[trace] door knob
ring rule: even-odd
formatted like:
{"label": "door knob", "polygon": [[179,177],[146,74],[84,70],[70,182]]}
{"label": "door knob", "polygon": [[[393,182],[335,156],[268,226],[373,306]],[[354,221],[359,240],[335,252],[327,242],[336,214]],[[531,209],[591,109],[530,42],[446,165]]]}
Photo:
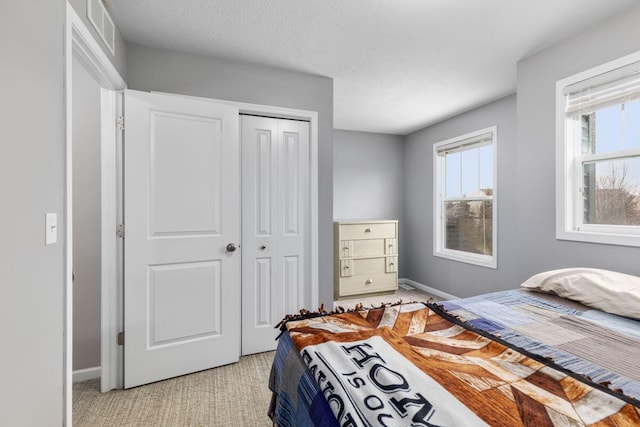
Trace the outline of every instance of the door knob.
{"label": "door knob", "polygon": [[234,243],[230,243],[226,246],[226,250],[229,252],[233,252],[236,251],[236,245]]}

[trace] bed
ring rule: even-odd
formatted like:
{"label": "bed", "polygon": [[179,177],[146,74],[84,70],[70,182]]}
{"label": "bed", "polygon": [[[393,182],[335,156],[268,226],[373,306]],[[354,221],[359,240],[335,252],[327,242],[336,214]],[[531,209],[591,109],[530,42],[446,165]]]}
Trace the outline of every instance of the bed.
{"label": "bed", "polygon": [[268,385],[273,393],[269,414],[275,426],[524,426],[640,425],[640,278],[594,269],[566,269],[542,273],[529,279],[522,288],[438,303],[428,302],[397,303],[374,308],[311,313],[306,312],[284,319]]}

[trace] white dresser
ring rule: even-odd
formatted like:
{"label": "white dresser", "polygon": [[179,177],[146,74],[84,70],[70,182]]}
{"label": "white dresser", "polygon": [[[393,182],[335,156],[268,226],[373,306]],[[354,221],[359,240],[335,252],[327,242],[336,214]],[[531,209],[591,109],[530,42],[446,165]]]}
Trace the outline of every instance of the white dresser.
{"label": "white dresser", "polygon": [[334,294],[336,298],[345,298],[360,294],[396,291],[398,282],[398,221],[394,220],[386,221],[358,221],[334,222]]}

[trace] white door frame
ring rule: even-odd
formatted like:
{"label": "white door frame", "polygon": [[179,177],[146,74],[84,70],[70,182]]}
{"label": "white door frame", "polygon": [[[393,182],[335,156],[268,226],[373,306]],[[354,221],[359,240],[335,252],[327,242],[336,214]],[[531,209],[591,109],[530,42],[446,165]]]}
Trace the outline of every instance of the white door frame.
{"label": "white door frame", "polygon": [[[72,274],[73,270],[72,163],[72,61],[75,55],[106,91],[102,89],[102,119],[105,124],[114,123],[121,107],[120,94],[113,92],[126,89],[127,85],[68,1],[66,7],[65,52],[65,112],[66,116],[65,137],[66,164],[65,181],[65,285],[63,356],[64,363],[63,376],[64,426],[72,427],[72,407],[73,301]],[[111,148],[117,144],[115,132],[110,132],[111,126],[103,126],[101,149],[102,187],[101,216],[108,220],[102,222],[101,333],[101,371],[103,391],[121,386],[121,360],[115,338],[121,323],[118,313],[119,285],[119,274],[121,267],[121,253],[115,232],[122,194],[119,187],[118,170],[120,166]],[[318,236],[318,113],[314,111],[196,97],[218,103],[225,103],[238,106],[240,113],[261,115],[278,118],[290,118],[309,121],[310,125],[310,235],[310,309],[315,309],[319,305]]]}
{"label": "white door frame", "polygon": [[[314,309],[319,306],[318,235],[318,113],[314,111],[232,101],[160,92],[166,95],[185,98],[191,98],[215,103],[236,106],[239,110],[239,114],[249,114],[279,118],[304,120],[309,122],[310,135],[309,146],[310,151],[309,202],[310,215],[309,222],[309,271],[310,309]],[[102,363],[102,375],[108,372],[114,376],[113,388],[122,388],[123,382],[122,374],[123,370],[123,359],[115,339],[118,330],[116,325],[120,325],[122,320],[118,318],[117,308],[122,306],[122,293],[117,289],[118,282],[103,282],[102,292],[101,309],[103,313],[109,312],[112,317],[103,315],[102,334],[102,350],[103,359],[112,365],[108,366]],[[121,251],[119,253],[118,262],[120,267],[123,260]],[[122,199],[121,187],[119,187],[118,201]],[[116,205],[111,206],[112,211],[116,211]],[[113,238],[115,247],[118,239]],[[116,236],[113,232],[109,237]],[[106,328],[104,322],[108,323]]]}
{"label": "white door frame", "polygon": [[[63,425],[72,427],[73,321],[73,285],[72,281],[73,263],[73,248],[72,147],[73,119],[72,108],[72,65],[74,57],[80,61],[101,87],[102,108],[102,123],[115,123],[116,109],[116,90],[126,89],[126,84],[75,11],[67,1],[66,10],[64,62],[65,74],[65,217],[64,255],[65,261],[63,349]],[[109,297],[104,294],[105,289],[117,289],[116,279],[116,263],[117,243],[115,233],[116,187],[114,179],[116,172],[114,151],[116,134],[114,126],[111,133],[104,130],[109,128],[103,125],[101,133],[101,166],[102,198],[101,203],[102,227],[101,245],[102,267],[102,306],[101,319],[103,339],[105,326],[117,321],[115,307],[110,305]],[[101,355],[102,375],[111,378],[115,378],[115,372],[109,372],[110,361],[105,362],[105,350],[111,350],[103,346]]]}

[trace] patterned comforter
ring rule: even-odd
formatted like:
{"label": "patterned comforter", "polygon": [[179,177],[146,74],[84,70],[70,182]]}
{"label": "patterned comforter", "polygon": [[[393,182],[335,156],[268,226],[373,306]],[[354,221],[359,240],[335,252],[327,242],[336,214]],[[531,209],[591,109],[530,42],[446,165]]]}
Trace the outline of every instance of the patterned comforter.
{"label": "patterned comforter", "polygon": [[510,290],[440,303],[442,308],[469,326],[498,337],[516,347],[553,361],[563,368],[582,375],[613,390],[621,390],[627,396],[640,400],[640,321],[595,310],[578,303],[552,295],[524,290]]}
{"label": "patterned comforter", "polygon": [[287,322],[287,332],[281,337],[271,374],[270,387],[275,392],[270,413],[276,425],[413,426],[519,426],[640,425],[640,411],[634,398],[566,370],[541,357],[515,349],[502,340],[497,340],[442,312],[437,306],[413,303]]}

